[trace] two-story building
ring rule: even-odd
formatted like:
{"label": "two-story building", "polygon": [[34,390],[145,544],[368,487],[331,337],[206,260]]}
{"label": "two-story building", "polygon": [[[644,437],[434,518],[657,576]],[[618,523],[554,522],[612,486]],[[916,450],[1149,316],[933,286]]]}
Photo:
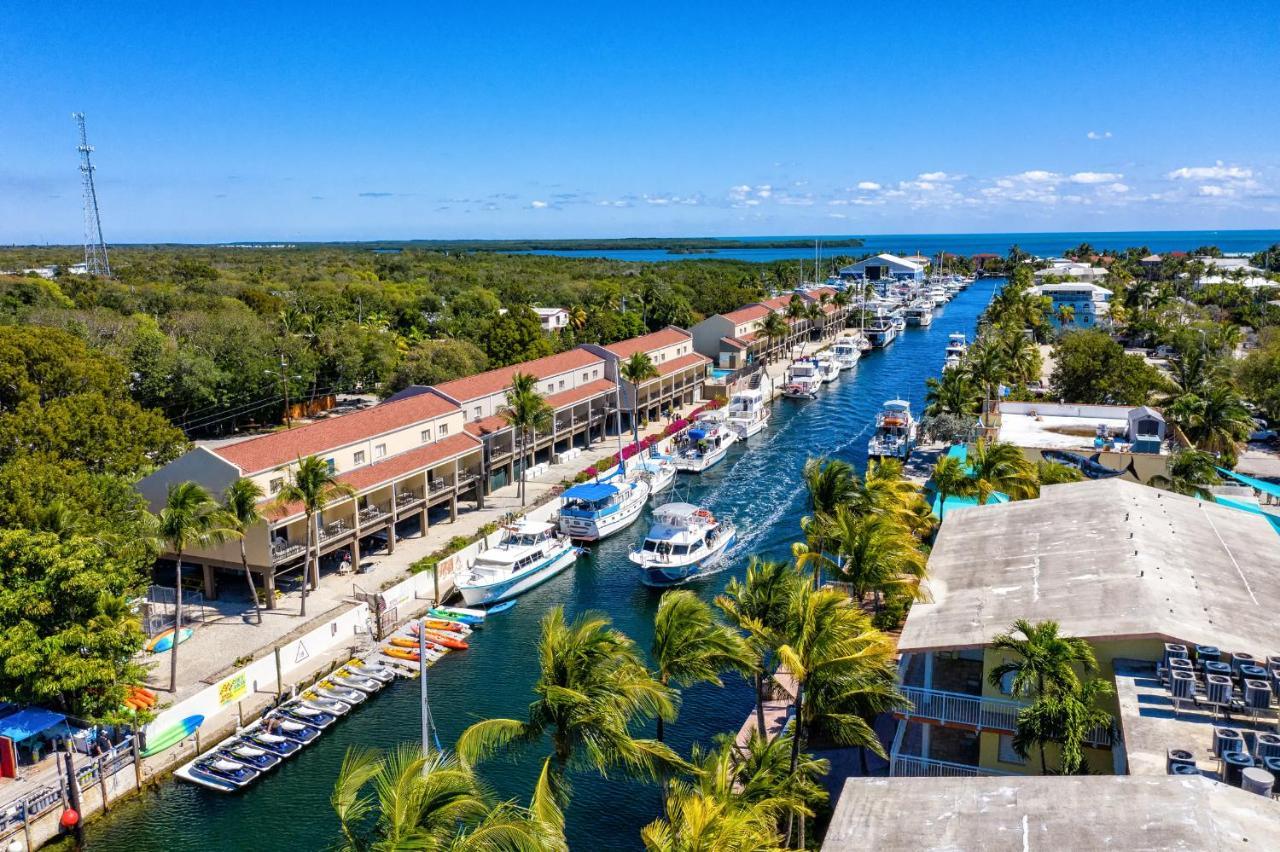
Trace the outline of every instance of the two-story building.
{"label": "two-story building", "polygon": [[808,303],[822,305],[823,317],[811,326],[811,330],[816,332],[820,339],[832,338],[847,327],[851,301],[847,304],[837,304],[835,300],[838,292],[837,288],[827,285],[806,290],[796,293]]}
{"label": "two-story building", "polygon": [[569,325],[569,313],[565,308],[551,307],[532,307],[533,311],[537,316],[544,332],[554,333],[564,329]]}
{"label": "two-story building", "polygon": [[[1050,297],[1051,301],[1050,321],[1054,328],[1092,328],[1109,325],[1111,291],[1096,284],[1085,282],[1059,282],[1034,285],[1030,290],[1033,294]],[[1066,322],[1060,314],[1064,305],[1071,309]]]}
{"label": "two-story building", "polygon": [[[617,390],[615,383],[606,373],[606,358],[583,348],[573,350],[459,379],[429,388],[411,387],[399,396],[431,391],[456,404],[462,411],[467,432],[483,441],[486,493],[515,481],[523,472],[531,454],[533,464],[554,460],[556,456],[572,447],[583,448],[616,432]],[[536,380],[536,390],[553,410],[552,427],[544,434],[534,434],[530,448],[520,448],[515,431],[502,414],[507,405],[513,376],[518,373],[532,375]]]}
{"label": "two-story building", "polygon": [[788,320],[789,332],[786,337],[775,341],[769,340],[762,330],[766,317],[775,312],[785,317],[793,296],[788,294],[746,306],[725,314],[718,314],[705,319],[690,330],[695,350],[709,358],[721,369],[736,370],[764,360],[772,360],[792,347],[805,337],[810,327],[809,321],[802,319]]}
{"label": "two-story building", "polygon": [[[627,423],[626,428],[631,428],[629,421],[634,402],[638,417],[643,421],[650,421],[679,406],[690,404],[701,398],[701,392],[711,361],[708,357],[695,351],[692,333],[674,326],[669,326],[662,330],[604,346],[589,344],[582,348],[605,359],[606,376],[620,384],[622,414]],[[657,372],[657,376],[640,383],[638,387],[621,376],[621,366],[636,353],[645,353]]]}
{"label": "two-story building", "polygon": [[[336,499],[314,518],[314,537],[321,556],[346,550],[358,566],[362,548],[372,544],[394,550],[397,536],[427,530],[432,512],[455,519],[462,499],[483,506],[481,440],[465,432],[462,412],[453,401],[431,391],[389,401],[358,412],[228,444],[197,447],[139,482],[137,487],[155,512],[162,508],[170,486],[194,480],[220,499],[228,485],[240,478],[250,479],[262,489],[265,522],[248,531],[244,539],[250,570],[256,574],[269,606],[273,608],[276,577],[300,570],[305,556],[306,520],[301,505],[278,506],[276,497],[288,481],[300,458],[314,455],[324,460],[339,481],[354,489],[353,496]],[[240,542],[193,548],[183,553],[183,564],[202,570],[205,596],[214,599],[226,572],[241,572]]]}

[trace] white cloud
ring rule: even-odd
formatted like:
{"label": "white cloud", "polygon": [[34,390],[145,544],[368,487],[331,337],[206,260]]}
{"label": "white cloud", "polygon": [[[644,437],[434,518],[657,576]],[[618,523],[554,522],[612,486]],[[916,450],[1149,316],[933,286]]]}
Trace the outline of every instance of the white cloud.
{"label": "white cloud", "polygon": [[1071,182],[1081,184],[1099,184],[1115,182],[1124,177],[1122,174],[1116,173],[1093,172],[1086,171],[1073,174],[1070,177]]}
{"label": "white cloud", "polygon": [[857,184],[857,189],[867,191],[876,191],[881,189],[881,184],[873,181],[862,181]]}
{"label": "white cloud", "polygon": [[772,188],[770,184],[766,184],[755,187],[755,194],[761,198],[769,198],[772,194]]}
{"label": "white cloud", "polygon": [[1213,166],[1189,167],[1182,167],[1168,173],[1165,177],[1171,180],[1246,180],[1253,177],[1252,169],[1236,166],[1227,166],[1219,159]]}
{"label": "white cloud", "polygon": [[1062,180],[1062,176],[1053,172],[1042,170],[1029,170],[1017,175],[1013,178],[1033,183],[1045,183],[1058,182]]}
{"label": "white cloud", "polygon": [[959,180],[962,176],[949,174],[943,171],[936,171],[918,174],[917,180],[924,182],[942,182]]}
{"label": "white cloud", "polygon": [[1110,130],[1100,132],[1091,130],[1086,135],[1089,140],[1103,140],[1112,138],[1112,134]]}
{"label": "white cloud", "polygon": [[833,212],[827,214],[827,217],[833,219],[845,219],[847,218],[846,214]]}
{"label": "white cloud", "polygon": [[1107,185],[1105,188],[1110,191],[1116,193],[1125,193],[1129,191],[1130,187],[1122,183],[1117,182]]}
{"label": "white cloud", "polygon": [[531,208],[536,209],[543,209],[549,207],[548,202],[541,200],[533,200],[530,205]]}
{"label": "white cloud", "polygon": [[1227,197],[1234,194],[1233,190],[1224,186],[1212,184],[1205,184],[1198,188],[1199,195],[1207,197]]}

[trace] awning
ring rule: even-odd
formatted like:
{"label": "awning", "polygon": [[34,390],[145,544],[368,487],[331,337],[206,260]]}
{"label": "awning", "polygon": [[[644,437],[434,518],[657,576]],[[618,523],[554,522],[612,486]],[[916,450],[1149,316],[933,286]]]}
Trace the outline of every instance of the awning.
{"label": "awning", "polygon": [[1261,492],[1280,498],[1280,484],[1272,483],[1219,467],[1216,467],[1217,471],[1223,475],[1232,478]]}
{"label": "awning", "polygon": [[577,499],[589,502],[594,502],[608,498],[619,491],[616,486],[602,483],[587,483],[573,486],[562,494],[563,498],[567,500]]}
{"label": "awning", "polygon": [[0,720],[0,736],[8,737],[16,742],[24,741],[66,721],[66,717],[62,714],[41,708],[28,707]]}

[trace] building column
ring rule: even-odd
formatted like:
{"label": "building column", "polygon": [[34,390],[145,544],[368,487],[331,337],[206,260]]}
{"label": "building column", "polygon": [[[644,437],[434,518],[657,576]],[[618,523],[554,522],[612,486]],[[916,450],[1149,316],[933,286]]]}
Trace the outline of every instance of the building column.
{"label": "building column", "polygon": [[396,538],[396,529],[398,521],[398,496],[394,480],[391,485],[391,492],[390,513],[391,519],[388,534],[388,554],[394,554]]}
{"label": "building column", "polygon": [[216,580],[213,566],[208,564],[202,564],[204,597],[209,600],[215,600],[217,596]]}
{"label": "building column", "polygon": [[455,487],[455,493],[450,498],[449,504],[450,512],[450,523],[456,522],[457,518],[458,497],[456,491],[456,485]]}
{"label": "building column", "polygon": [[428,509],[425,498],[422,507],[419,513],[420,515],[420,536],[424,538],[429,527],[428,520]]}

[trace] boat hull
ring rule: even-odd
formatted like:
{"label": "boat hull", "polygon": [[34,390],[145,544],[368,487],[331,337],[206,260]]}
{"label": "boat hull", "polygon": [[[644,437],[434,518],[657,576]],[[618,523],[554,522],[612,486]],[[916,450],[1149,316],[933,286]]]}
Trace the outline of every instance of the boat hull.
{"label": "boat hull", "polygon": [[577,549],[569,548],[536,568],[527,572],[494,583],[482,585],[461,586],[459,590],[468,606],[488,605],[513,598],[540,585],[568,568],[576,561],[578,554]]}
{"label": "boat hull", "polygon": [[700,473],[708,469],[724,459],[728,452],[729,444],[724,444],[702,456],[690,457],[677,457],[674,462],[678,471],[689,473]]}
{"label": "boat hull", "polygon": [[719,572],[719,569],[709,570],[721,561],[724,554],[736,539],[736,530],[718,544],[715,549],[696,560],[683,564],[643,561],[633,558],[642,568],[641,582],[646,586],[653,588],[667,588],[684,584]]}
{"label": "boat hull", "polygon": [[645,490],[642,495],[638,494],[618,506],[618,510],[609,514],[590,517],[582,517],[562,514],[560,520],[560,531],[574,540],[591,542],[600,541],[628,527],[638,519],[648,499],[649,493],[646,485],[642,484],[636,487]]}

